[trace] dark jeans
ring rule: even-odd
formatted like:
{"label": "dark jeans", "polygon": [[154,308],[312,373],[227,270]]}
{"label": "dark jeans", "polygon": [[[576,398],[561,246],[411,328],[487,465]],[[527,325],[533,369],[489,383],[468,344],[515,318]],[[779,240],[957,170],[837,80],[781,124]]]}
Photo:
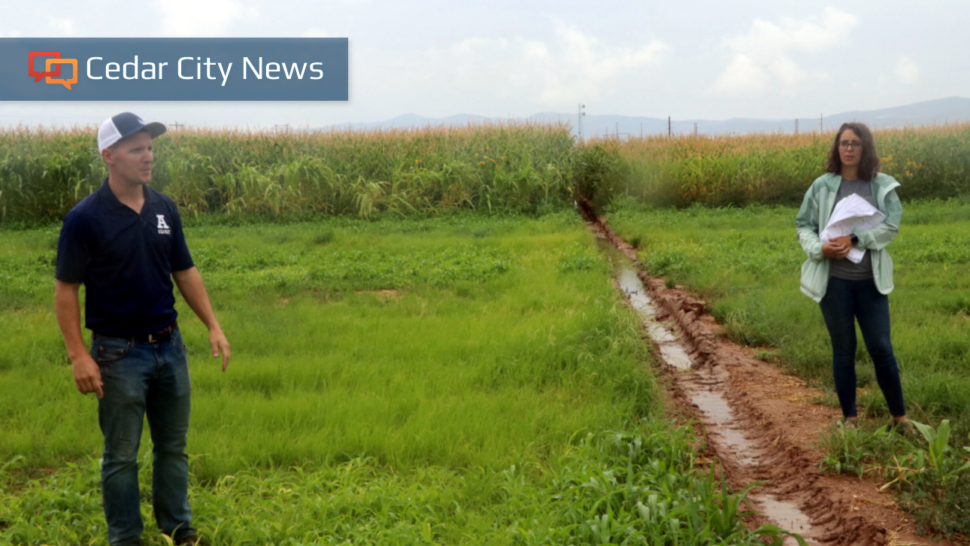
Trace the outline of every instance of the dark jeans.
{"label": "dark jeans", "polygon": [[104,436],[104,449],[101,476],[103,502],[110,546],[138,544],[143,528],[140,507],[137,457],[144,419],[147,414],[153,446],[153,468],[152,501],[156,520],[161,531],[178,540],[196,533],[190,524],[191,512],[187,497],[188,473],[188,459],[185,451],[190,409],[190,383],[185,350],[180,331],[176,330],[170,341],[143,343],[94,335],[90,354],[98,363],[103,383],[104,398],[99,400],[99,423]]}
{"label": "dark jeans", "polygon": [[890,338],[890,319],[888,296],[879,293],[872,279],[852,280],[830,277],[825,297],[819,303],[831,339],[833,350],[832,366],[836,390],[844,417],[857,417],[855,359],[857,344],[855,320],[858,321],[866,347],[874,364],[876,377],[892,415],[898,417],[906,414],[898,368]]}

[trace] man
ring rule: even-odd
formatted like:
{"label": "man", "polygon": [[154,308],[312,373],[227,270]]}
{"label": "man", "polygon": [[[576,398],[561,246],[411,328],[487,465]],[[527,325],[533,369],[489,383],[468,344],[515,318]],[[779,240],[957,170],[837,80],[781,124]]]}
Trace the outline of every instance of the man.
{"label": "man", "polygon": [[[176,322],[172,278],[190,307],[208,328],[213,357],[222,356],[222,371],[226,370],[230,357],[230,346],[212,310],[204,285],[186,245],[177,208],[170,198],[148,187],[152,177],[153,154],[152,139],[166,132],[162,123],[146,124],[135,114],[121,113],[105,121],[98,132],[98,147],[110,173],[102,186],[75,206],[65,218],[58,244],[55,295],[57,318],[72,364],[76,387],[82,394],[97,393],[99,421],[104,438],[101,485],[109,542],[113,546],[138,544],[144,526],[140,514],[137,458],[144,417],[148,418],[153,446],[152,502],[158,527],[178,544],[196,544],[197,538],[187,497],[188,461],[185,449],[190,407],[190,386],[185,347]],[[90,353],[82,340],[78,294],[81,283],[86,287],[85,326],[93,332]]]}

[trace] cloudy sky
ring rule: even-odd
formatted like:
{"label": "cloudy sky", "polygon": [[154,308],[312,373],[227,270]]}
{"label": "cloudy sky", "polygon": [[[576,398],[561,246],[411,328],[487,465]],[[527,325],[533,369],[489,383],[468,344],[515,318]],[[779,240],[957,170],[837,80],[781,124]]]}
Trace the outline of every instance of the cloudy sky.
{"label": "cloudy sky", "polygon": [[573,112],[581,101],[590,113],[702,119],[815,117],[850,110],[868,110],[951,96],[970,96],[970,35],[961,21],[970,20],[970,2],[941,0],[921,3],[894,1],[688,1],[560,1],[495,0],[479,3],[427,0],[388,2],[377,0],[152,0],[20,1],[0,0],[0,37],[348,37],[350,46],[350,101],[339,103],[0,103],[0,124],[93,124],[120,110],[131,110],[147,118],[198,125],[263,127],[278,124],[318,127],[334,123],[379,121],[410,112],[435,118],[462,113],[496,116],[526,116],[539,112]]}

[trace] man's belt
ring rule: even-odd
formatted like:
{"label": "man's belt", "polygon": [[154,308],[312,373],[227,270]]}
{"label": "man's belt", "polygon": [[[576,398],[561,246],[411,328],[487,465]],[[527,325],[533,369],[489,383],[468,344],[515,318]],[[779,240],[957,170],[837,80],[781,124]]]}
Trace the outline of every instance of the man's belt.
{"label": "man's belt", "polygon": [[173,321],[170,325],[162,329],[152,333],[146,334],[127,336],[123,336],[97,333],[96,336],[103,337],[132,340],[136,342],[145,343],[153,343],[165,341],[169,341],[172,335],[178,328],[177,321]]}

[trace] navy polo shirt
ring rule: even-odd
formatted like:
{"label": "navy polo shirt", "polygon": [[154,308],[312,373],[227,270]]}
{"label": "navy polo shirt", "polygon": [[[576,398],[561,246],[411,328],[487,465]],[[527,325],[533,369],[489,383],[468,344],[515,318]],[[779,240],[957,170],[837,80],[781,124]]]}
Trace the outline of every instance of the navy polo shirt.
{"label": "navy polo shirt", "polygon": [[186,244],[177,207],[169,197],[145,185],[145,201],[140,214],[118,200],[110,188],[106,177],[102,186],[75,206],[65,218],[58,242],[56,279],[69,283],[83,283],[86,289],[85,322],[88,329],[101,334],[120,336],[149,334],[166,327],[177,318],[171,273],[192,268],[193,262]]}

